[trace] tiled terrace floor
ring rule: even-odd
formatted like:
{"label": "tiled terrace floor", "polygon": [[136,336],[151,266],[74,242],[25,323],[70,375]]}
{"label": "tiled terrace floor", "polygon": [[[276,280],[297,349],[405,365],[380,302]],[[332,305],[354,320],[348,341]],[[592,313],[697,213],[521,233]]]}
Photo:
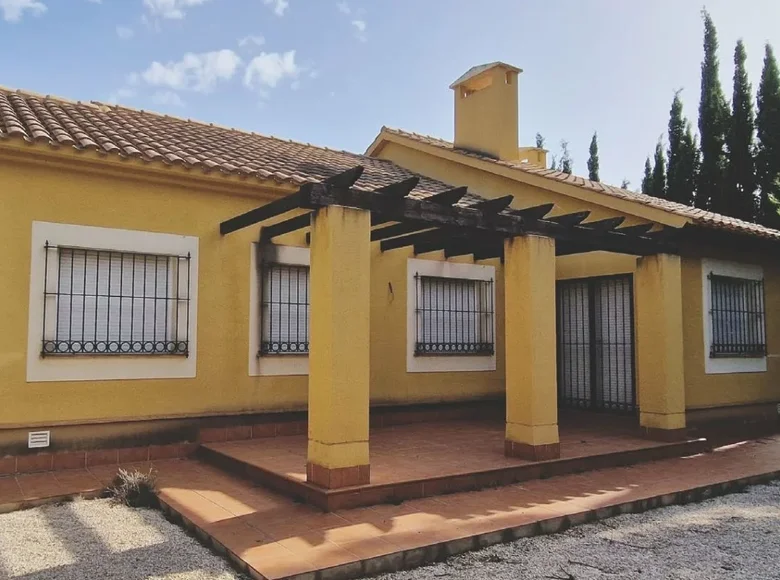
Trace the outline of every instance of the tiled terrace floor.
{"label": "tiled terrace floor", "polygon": [[[766,439],[734,445],[706,454],[533,481],[500,488],[407,501],[399,505],[384,505],[326,513],[257,487],[200,462],[189,460],[168,460],[155,462],[163,501],[244,562],[256,577],[286,578],[325,568],[352,566],[352,572],[369,573],[368,559],[395,554],[408,564],[412,550],[446,542],[465,542],[460,548],[477,546],[488,534],[548,520],[554,527],[563,515],[573,519],[589,511],[719,483],[780,471],[780,435]],[[102,468],[0,479],[0,504],[43,496],[88,490],[111,479],[115,468]]]}
{"label": "tiled terrace floor", "polygon": [[[532,462],[504,456],[505,427],[503,421],[486,419],[425,423],[417,423],[372,429],[370,434],[371,484],[378,485],[527,464]],[[650,448],[659,445],[640,436],[633,422],[605,417],[605,421],[599,424],[571,421],[560,425],[561,458],[571,458]],[[245,462],[300,481],[306,481],[307,436],[303,435],[207,444],[210,448]]]}

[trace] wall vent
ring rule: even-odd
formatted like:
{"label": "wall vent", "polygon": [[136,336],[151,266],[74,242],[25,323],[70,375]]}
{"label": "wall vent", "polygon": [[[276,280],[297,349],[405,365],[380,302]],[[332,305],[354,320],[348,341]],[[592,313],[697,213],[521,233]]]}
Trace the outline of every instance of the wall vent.
{"label": "wall vent", "polygon": [[45,448],[50,446],[50,431],[37,431],[33,432],[28,432],[28,448]]}

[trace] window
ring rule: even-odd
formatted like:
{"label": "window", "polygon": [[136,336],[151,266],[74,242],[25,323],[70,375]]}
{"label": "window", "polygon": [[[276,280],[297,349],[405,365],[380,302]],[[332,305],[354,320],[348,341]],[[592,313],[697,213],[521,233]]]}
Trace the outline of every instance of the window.
{"label": "window", "polygon": [[42,355],[189,355],[190,255],[182,256],[138,253],[51,245],[45,242],[43,328]]}
{"label": "window", "polygon": [[494,328],[493,281],[417,275],[415,276],[416,294],[416,330],[415,355],[492,355],[494,351]]}
{"label": "window", "polygon": [[309,316],[310,312],[309,291],[309,267],[304,265],[295,265],[275,263],[264,263],[262,267],[262,303],[261,322],[262,326],[260,355],[275,354],[307,354],[309,350]]}
{"label": "window", "polygon": [[764,294],[763,279],[749,279],[719,275],[711,273],[708,275],[710,286],[711,344],[710,349],[710,357],[764,357],[766,352]]}

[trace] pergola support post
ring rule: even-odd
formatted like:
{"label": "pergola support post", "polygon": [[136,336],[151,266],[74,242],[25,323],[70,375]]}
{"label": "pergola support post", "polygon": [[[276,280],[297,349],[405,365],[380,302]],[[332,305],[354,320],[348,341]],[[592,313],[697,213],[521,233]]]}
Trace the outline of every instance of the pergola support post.
{"label": "pergola support post", "polygon": [[532,235],[504,239],[506,386],[506,455],[532,460],[557,459],[560,455],[557,410],[556,332],[555,313],[555,239]]}
{"label": "pergola support post", "polygon": [[662,440],[677,440],[685,437],[686,432],[682,302],[681,271],[681,261],[678,255],[658,254],[639,258],[635,275],[638,403],[640,408],[640,425],[644,433],[649,437]]}
{"label": "pergola support post", "polygon": [[308,416],[308,444],[307,481],[326,488],[338,488],[369,483],[369,377],[370,257],[370,211],[332,205],[317,210],[312,216],[311,271],[311,297]]}

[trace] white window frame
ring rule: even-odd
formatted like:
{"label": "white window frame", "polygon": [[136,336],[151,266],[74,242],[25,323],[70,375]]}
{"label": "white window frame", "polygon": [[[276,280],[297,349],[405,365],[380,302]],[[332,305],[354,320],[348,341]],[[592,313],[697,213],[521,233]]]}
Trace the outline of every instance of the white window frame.
{"label": "white window frame", "polygon": [[[409,258],[407,264],[407,372],[477,372],[496,371],[496,331],[495,266],[428,260],[422,260]],[[417,318],[416,313],[416,279],[417,275],[445,278],[487,281],[493,280],[492,290],[493,294],[494,314],[492,318],[494,345],[494,354],[475,355],[473,354],[422,356],[415,355]]]}
{"label": "white window frame", "polygon": [[[197,237],[151,232],[35,221],[32,225],[31,246],[27,360],[27,382],[75,381],[172,378],[194,378],[196,374],[197,348],[198,249],[199,241]],[[46,277],[46,245],[47,241],[50,245],[57,246],[150,254],[190,255],[189,356],[150,356],[146,354],[114,356],[97,355],[59,356],[41,356],[44,302],[44,281]],[[49,260],[49,281],[56,280],[56,260]]]}
{"label": "white window frame", "polygon": [[[763,268],[759,265],[730,262],[712,259],[702,259],[702,280],[703,328],[704,350],[705,374],[755,373],[767,371],[767,357],[727,357],[719,356],[714,358],[710,356],[712,344],[712,321],[710,312],[712,303],[709,274],[752,280],[764,280]],[[766,309],[763,316],[767,316]]]}
{"label": "white window frame", "polygon": [[[260,265],[260,260],[281,264],[310,266],[310,252],[309,248],[265,244],[261,247],[257,242],[251,244],[250,260],[249,319],[250,323],[249,327],[248,376],[304,376],[309,374],[309,354],[271,354],[259,356],[262,338],[261,297],[262,276]],[[262,251],[263,255],[257,255]]]}

